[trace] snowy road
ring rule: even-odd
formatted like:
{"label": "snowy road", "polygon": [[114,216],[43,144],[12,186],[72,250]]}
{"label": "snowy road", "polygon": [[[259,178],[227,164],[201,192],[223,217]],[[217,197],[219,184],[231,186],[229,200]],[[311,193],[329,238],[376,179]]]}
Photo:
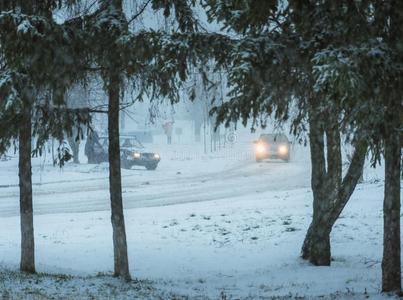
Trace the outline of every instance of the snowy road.
{"label": "snowy road", "polygon": [[[132,170],[123,170],[123,188],[124,206],[128,209],[132,208],[169,205],[182,203],[206,201],[230,198],[236,196],[245,196],[268,191],[287,190],[305,187],[309,187],[310,172],[308,163],[301,160],[295,160],[289,164],[279,161],[271,161],[260,163],[254,162],[252,157],[245,155],[234,156],[227,153],[225,155],[204,159],[200,157],[193,159],[178,159],[178,155],[167,160],[163,160],[157,170],[153,172],[144,170],[140,168]],[[108,177],[107,165],[96,166],[86,165],[77,166],[69,164],[62,172],[50,166],[34,171],[34,214],[69,213],[110,210]],[[0,217],[15,216],[19,214],[18,192],[18,184],[14,183],[6,184],[2,183],[0,187]],[[40,173],[40,181],[35,180],[35,173]]]}

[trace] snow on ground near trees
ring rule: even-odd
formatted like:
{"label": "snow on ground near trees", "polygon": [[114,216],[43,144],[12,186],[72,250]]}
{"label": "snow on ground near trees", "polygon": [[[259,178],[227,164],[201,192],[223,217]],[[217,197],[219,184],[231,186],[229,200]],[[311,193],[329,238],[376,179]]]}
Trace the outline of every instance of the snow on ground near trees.
{"label": "snow on ground near trees", "polygon": [[324,296],[329,299],[378,299],[381,279],[383,184],[378,171],[366,170],[366,183],[359,185],[332,233],[332,251],[334,259],[331,267],[314,267],[299,258],[300,248],[311,218],[312,196],[309,185],[310,173],[307,149],[296,147],[292,162],[288,164],[278,161],[255,163],[248,143],[205,156],[191,146],[159,147],[162,158],[161,164],[155,172],[140,169],[123,170],[123,192],[131,274],[139,281],[126,284],[109,276],[113,269],[112,231],[110,223],[108,196],[107,165],[68,165],[61,171],[38,159],[34,161],[34,203],[37,271],[45,273],[74,275],[74,277],[44,275],[34,277],[18,273],[20,239],[18,210],[17,159],[0,163],[0,289],[6,297],[20,297],[24,296],[74,298],[82,296],[152,299],[180,297],[222,299],[245,298],[294,297],[303,296],[309,299]]}

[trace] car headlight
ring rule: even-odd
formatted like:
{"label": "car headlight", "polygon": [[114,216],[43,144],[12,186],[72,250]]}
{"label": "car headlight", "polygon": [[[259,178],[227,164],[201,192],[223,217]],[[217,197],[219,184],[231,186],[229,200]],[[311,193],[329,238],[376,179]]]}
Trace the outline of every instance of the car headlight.
{"label": "car headlight", "polygon": [[259,153],[264,153],[266,152],[266,148],[264,144],[258,143],[256,146],[256,152]]}
{"label": "car headlight", "polygon": [[160,155],[158,154],[154,154],[154,158],[156,159],[160,159]]}
{"label": "car headlight", "polygon": [[136,152],[133,154],[134,158],[140,158],[141,156],[141,154],[137,152]]}
{"label": "car headlight", "polygon": [[284,145],[280,145],[278,149],[279,153],[283,155],[288,153],[288,147]]}

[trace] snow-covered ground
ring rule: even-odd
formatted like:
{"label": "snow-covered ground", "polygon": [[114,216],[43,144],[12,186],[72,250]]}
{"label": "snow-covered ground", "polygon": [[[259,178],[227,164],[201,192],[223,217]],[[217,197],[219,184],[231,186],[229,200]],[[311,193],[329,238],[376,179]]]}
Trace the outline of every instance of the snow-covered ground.
{"label": "snow-covered ground", "polygon": [[205,156],[199,147],[186,145],[154,146],[161,154],[163,160],[156,171],[147,171],[140,168],[123,171],[123,192],[131,274],[139,281],[127,284],[108,276],[113,269],[113,255],[108,194],[107,165],[68,164],[62,171],[36,158],[33,167],[36,252],[37,270],[42,273],[75,275],[75,277],[44,275],[36,277],[18,274],[19,252],[18,181],[17,158],[0,164],[0,289],[6,297],[22,297],[28,295],[39,297],[77,298],[81,297],[143,299],[165,299],[178,297],[223,299],[279,297],[275,299],[299,297],[334,299],[381,299],[380,295],[382,242],[382,209],[383,189],[382,176],[379,170],[366,170],[365,183],[359,185],[332,233],[332,252],[334,259],[331,267],[314,267],[299,258],[300,247],[311,218],[312,207],[309,155],[307,148],[295,146],[291,163],[272,161],[260,163],[254,161],[250,143],[238,143],[233,147]]}

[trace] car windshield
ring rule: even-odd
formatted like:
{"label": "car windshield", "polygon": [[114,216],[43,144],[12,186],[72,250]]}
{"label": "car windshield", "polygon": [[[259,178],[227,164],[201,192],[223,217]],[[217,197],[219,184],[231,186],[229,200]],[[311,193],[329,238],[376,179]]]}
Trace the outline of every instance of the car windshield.
{"label": "car windshield", "polygon": [[[128,148],[143,149],[144,147],[142,143],[134,136],[126,137],[128,136],[120,136],[120,144],[121,148]],[[103,146],[101,147],[108,147],[108,144],[109,142],[107,137],[102,137],[99,139],[99,143]]]}
{"label": "car windshield", "polygon": [[288,143],[288,141],[287,137],[283,134],[263,134],[260,136],[260,140],[261,140],[268,143]]}
{"label": "car windshield", "polygon": [[120,139],[120,144],[122,148],[133,148],[140,149],[144,148],[143,144],[135,137],[137,136],[121,136]]}

